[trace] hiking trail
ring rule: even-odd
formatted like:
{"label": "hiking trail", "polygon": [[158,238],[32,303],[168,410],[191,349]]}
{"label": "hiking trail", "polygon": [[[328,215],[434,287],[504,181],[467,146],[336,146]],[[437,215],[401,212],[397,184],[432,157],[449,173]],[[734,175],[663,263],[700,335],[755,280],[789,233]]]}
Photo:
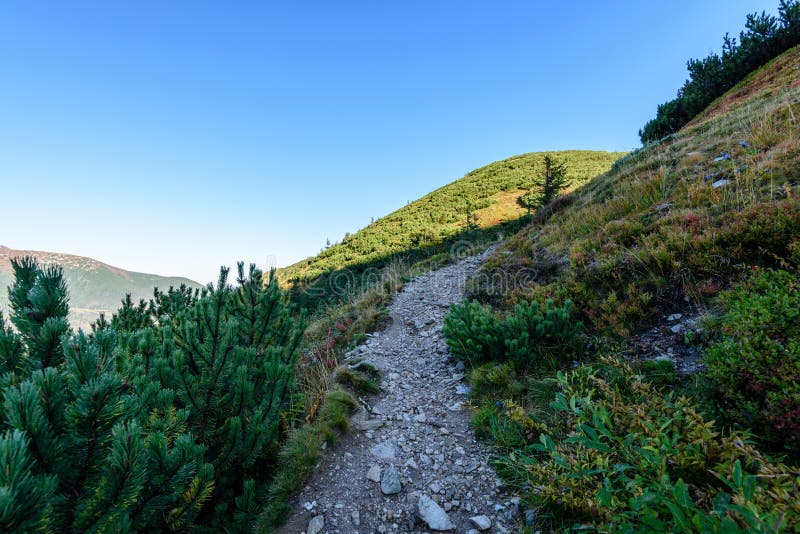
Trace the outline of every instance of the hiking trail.
{"label": "hiking trail", "polygon": [[407,284],[395,297],[389,308],[390,325],[347,354],[349,359],[366,359],[381,372],[380,393],[361,402],[365,405],[352,417],[352,431],[335,447],[324,453],[313,475],[293,501],[291,515],[279,532],[315,534],[354,533],[430,532],[434,530],[504,532],[514,530],[519,520],[519,500],[504,496],[502,483],[489,463],[490,451],[483,443],[477,441],[470,426],[471,412],[466,405],[468,391],[463,366],[452,361],[441,330],[450,305],[463,301],[465,281],[480,267],[493,248],[481,254],[465,258],[454,264],[419,276]]}

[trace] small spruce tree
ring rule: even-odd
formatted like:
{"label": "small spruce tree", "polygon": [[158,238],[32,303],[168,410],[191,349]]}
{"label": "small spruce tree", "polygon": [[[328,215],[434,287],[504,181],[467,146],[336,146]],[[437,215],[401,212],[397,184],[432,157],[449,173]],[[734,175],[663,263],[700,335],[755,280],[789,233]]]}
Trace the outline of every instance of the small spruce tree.
{"label": "small spruce tree", "polygon": [[517,198],[517,204],[526,210],[529,217],[533,211],[540,208],[548,204],[557,197],[567,184],[566,172],[567,172],[566,164],[558,161],[548,154],[544,156],[544,173],[539,177],[535,179],[531,189]]}
{"label": "small spruce tree", "polygon": [[538,207],[542,207],[548,204],[557,197],[567,184],[567,179],[566,175],[567,171],[566,164],[553,159],[549,154],[544,156],[544,173],[537,184],[540,191],[538,199]]}
{"label": "small spruce tree", "polygon": [[474,230],[479,227],[478,222],[478,217],[475,213],[475,209],[473,203],[468,200],[465,205],[465,230]]}

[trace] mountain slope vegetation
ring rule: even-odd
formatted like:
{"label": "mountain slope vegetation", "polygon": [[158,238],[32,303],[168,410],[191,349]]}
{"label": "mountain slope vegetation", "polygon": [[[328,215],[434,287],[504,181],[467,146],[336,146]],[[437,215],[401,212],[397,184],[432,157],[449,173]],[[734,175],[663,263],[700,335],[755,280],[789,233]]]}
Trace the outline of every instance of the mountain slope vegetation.
{"label": "mountain slope vegetation", "polygon": [[[537,515],[540,526],[610,531],[753,532],[796,531],[800,522],[800,414],[798,322],[800,241],[800,49],[789,50],[743,80],[681,130],[620,159],[611,170],[548,207],[504,244],[471,282],[470,295],[479,301],[455,307],[446,321],[447,340],[471,370],[476,432],[497,445],[497,466]],[[697,354],[701,370],[698,374],[680,373],[678,354]],[[538,348],[519,353],[520,344]]]}
{"label": "mountain slope vegetation", "polygon": [[[0,314],[0,389],[4,410],[0,425],[0,531],[272,531],[286,514],[287,502],[318,462],[319,451],[347,430],[358,396],[376,391],[380,377],[365,359],[343,361],[344,351],[381,325],[385,306],[410,275],[505,238],[469,286],[471,301],[453,306],[445,321],[444,336],[468,375],[476,434],[494,444],[496,466],[511,490],[522,496],[523,518],[539,531],[658,532],[780,532],[800,529],[800,72],[800,48],[793,48],[752,73],[679,130],[630,154],[570,151],[550,153],[568,166],[572,189],[529,216],[518,201],[542,170],[543,154],[527,154],[488,165],[379,220],[318,255],[272,275],[242,264],[232,285],[224,268],[215,287],[162,291],[146,304],[128,300],[109,318],[76,333],[68,322],[68,284],[74,302],[101,303],[95,289],[146,279],[148,296],[153,280],[74,257],[26,257],[11,263],[9,314]],[[677,367],[677,353],[697,358],[694,374]],[[97,279],[67,278],[71,269],[101,273]]]}
{"label": "mountain slope vegetation", "polygon": [[[344,291],[353,284],[358,275],[371,268],[380,268],[399,257],[418,259],[446,250],[459,240],[477,240],[486,235],[492,235],[515,228],[525,211],[517,202],[518,198],[529,190],[542,173],[545,153],[531,153],[512,157],[475,170],[464,177],[438,189],[378,220],[317,255],[280,270],[278,274],[283,283],[311,293],[316,297],[329,295],[332,285]],[[548,153],[567,165],[567,181],[570,189],[609,169],[612,163],[625,154],[591,151],[561,151]],[[330,276],[339,273],[338,281],[331,283]]]}
{"label": "mountain slope vegetation", "polygon": [[625,333],[657,310],[668,311],[692,300],[713,295],[753,265],[776,266],[791,257],[798,230],[797,172],[800,150],[798,117],[800,90],[797,67],[800,60],[800,48],[794,48],[745,80],[683,130],[657,144],[647,146],[617,161],[612,170],[573,193],[570,205],[512,236],[502,253],[492,258],[485,271],[511,276],[518,272],[533,276],[533,283],[501,288],[475,286],[476,294],[499,301],[543,297],[574,300],[581,314],[594,328]]}
{"label": "mountain slope vegetation", "polygon": [[69,289],[70,299],[70,321],[76,326],[86,327],[103,312],[108,316],[119,308],[121,300],[129,293],[134,301],[152,297],[154,286],[166,291],[170,286],[178,287],[183,284],[191,288],[201,288],[200,284],[186,278],[176,277],[167,277],[144,273],[133,272],[108,265],[90,258],[67,254],[41,251],[15,250],[0,245],[0,295],[0,310],[5,309],[7,301],[6,287],[12,284],[13,278],[10,260],[15,257],[36,256],[42,264],[54,263],[61,266]]}

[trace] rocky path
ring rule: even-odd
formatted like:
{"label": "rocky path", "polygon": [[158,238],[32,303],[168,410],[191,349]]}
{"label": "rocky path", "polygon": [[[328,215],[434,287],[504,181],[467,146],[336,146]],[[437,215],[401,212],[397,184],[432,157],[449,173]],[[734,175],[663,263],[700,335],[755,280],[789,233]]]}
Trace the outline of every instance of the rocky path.
{"label": "rocky path", "polygon": [[293,503],[293,513],[280,532],[313,534],[326,533],[358,533],[429,532],[433,530],[506,532],[514,529],[519,517],[519,501],[504,497],[500,481],[488,463],[488,449],[476,440],[469,424],[471,415],[465,406],[467,387],[464,381],[463,368],[452,363],[441,330],[449,305],[462,300],[465,280],[480,266],[485,257],[484,253],[421,276],[409,283],[390,306],[391,325],[348,354],[352,358],[366,358],[382,372],[381,393],[364,402],[364,408],[353,417],[353,432],[343,438],[343,442],[324,456],[310,481]]}

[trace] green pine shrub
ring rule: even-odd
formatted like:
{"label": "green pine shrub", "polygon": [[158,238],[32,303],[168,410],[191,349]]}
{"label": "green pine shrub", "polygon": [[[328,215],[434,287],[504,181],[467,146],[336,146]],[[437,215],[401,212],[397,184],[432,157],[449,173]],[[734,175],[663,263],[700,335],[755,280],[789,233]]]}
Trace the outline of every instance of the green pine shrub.
{"label": "green pine shrub", "polygon": [[516,304],[513,313],[502,319],[488,307],[475,301],[452,306],[450,313],[446,316],[443,330],[449,347],[453,354],[475,366],[488,361],[509,361],[519,368],[528,368],[542,366],[550,368],[559,363],[573,359],[580,352],[582,324],[570,317],[572,304],[569,300],[561,307],[557,307],[548,299],[543,307],[537,302],[522,301]]}
{"label": "green pine shrub", "polygon": [[522,363],[532,360],[537,363],[548,363],[550,367],[571,360],[580,350],[580,335],[582,331],[582,324],[571,317],[572,302],[567,300],[562,307],[557,307],[548,299],[543,307],[536,301],[521,301],[515,305],[513,314],[505,319],[506,334],[505,343],[507,357],[512,361]]}
{"label": "green pine shrub", "polygon": [[53,480],[57,491],[33,493],[15,492],[0,495],[0,508],[22,510],[32,506],[36,511],[36,518],[22,516],[15,519],[21,524],[30,520],[49,531],[66,532],[145,530],[174,530],[195,516],[213,488],[213,472],[202,464],[203,449],[188,433],[185,414],[174,413],[168,422],[155,417],[143,420],[138,417],[140,399],[128,388],[122,376],[115,372],[107,341],[81,333],[64,341],[64,365],[35,371],[24,381],[3,391],[5,424],[25,439],[24,460],[16,464],[21,472],[11,475],[17,479],[25,472],[41,481]]}
{"label": "green pine shrub", "polygon": [[503,360],[505,355],[505,324],[487,305],[482,305],[476,301],[466,303],[451,306],[449,314],[445,318],[443,330],[448,345],[452,353],[457,357],[473,365],[494,360]]}
{"label": "green pine shrub", "polygon": [[555,525],[608,532],[774,532],[795,529],[800,523],[800,473],[761,454],[748,440],[746,434],[721,435],[696,410],[688,398],[663,392],[649,384],[627,364],[608,360],[599,368],[584,366],[556,378],[560,390],[551,404],[553,416],[544,418],[526,413],[516,406],[509,406],[507,417],[537,436],[529,446],[510,453],[501,463],[517,486],[527,488],[527,501]]}
{"label": "green pine shrub", "polygon": [[36,530],[47,510],[41,505],[50,501],[57,488],[57,479],[53,476],[44,475],[35,472],[35,463],[29,452],[29,441],[24,432],[16,430],[5,432],[0,438],[0,463],[3,467],[0,473],[0,528],[5,532],[23,532]]}
{"label": "green pine shrub", "polygon": [[210,286],[182,312],[170,312],[169,317],[153,336],[140,331],[136,350],[129,353],[128,364],[135,358],[139,366],[137,386],[145,398],[153,398],[152,391],[148,393],[152,380],[158,380],[163,389],[174,392],[174,406],[186,416],[189,430],[205,448],[204,461],[212,465],[215,476],[214,494],[202,511],[199,520],[215,528],[230,525],[232,516],[238,529],[250,529],[257,515],[252,510],[259,505],[262,486],[268,483],[275,470],[285,412],[289,409],[294,393],[294,371],[303,324],[278,288],[274,275],[263,283],[263,273],[252,265],[246,274],[240,262],[236,287],[227,284],[228,269],[222,269],[217,287]]}
{"label": "green pine shrub", "polygon": [[800,458],[800,275],[780,270],[758,271],[740,286],[722,294],[720,298],[726,312],[713,326],[721,338],[707,349],[705,360],[707,368],[706,376],[714,388],[716,405],[724,421],[737,427],[752,429],[770,449],[788,453],[795,459]]}
{"label": "green pine shrub", "polygon": [[63,359],[63,352],[60,338],[70,330],[67,321],[69,298],[61,267],[56,265],[40,266],[34,257],[25,257],[12,259],[11,264],[15,279],[14,284],[8,288],[8,299],[11,312],[10,319],[26,343],[27,351],[25,368],[44,368],[58,365]]}
{"label": "green pine shrub", "polygon": [[[0,395],[5,413],[0,423],[0,456],[5,470],[0,475],[0,529],[6,531],[97,532],[217,530],[251,531],[261,512],[288,427],[287,416],[295,399],[294,369],[304,322],[271,276],[265,284],[263,274],[252,265],[248,273],[240,263],[236,287],[227,284],[227,270],[223,268],[218,286],[196,292],[183,287],[154,295],[153,301],[134,303],[128,296],[110,322],[100,318],[89,333],[71,334],[67,323],[68,295],[61,270],[54,266],[40,267],[32,257],[13,261],[16,279],[9,290],[12,328],[0,316]],[[329,407],[330,428],[346,428],[346,417]]]}

